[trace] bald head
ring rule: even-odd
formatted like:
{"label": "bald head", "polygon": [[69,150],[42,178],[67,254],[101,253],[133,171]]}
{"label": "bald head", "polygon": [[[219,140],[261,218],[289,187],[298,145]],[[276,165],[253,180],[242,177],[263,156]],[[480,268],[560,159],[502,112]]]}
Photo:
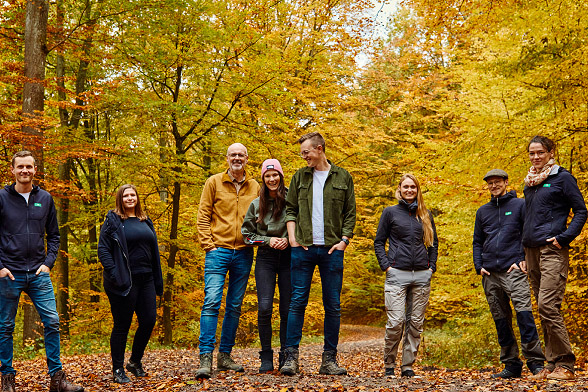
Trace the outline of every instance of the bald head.
{"label": "bald head", "polygon": [[245,168],[248,161],[248,156],[246,147],[240,143],[234,143],[228,147],[227,152],[227,161],[229,165],[229,169],[232,175],[237,179],[241,179],[245,172]]}

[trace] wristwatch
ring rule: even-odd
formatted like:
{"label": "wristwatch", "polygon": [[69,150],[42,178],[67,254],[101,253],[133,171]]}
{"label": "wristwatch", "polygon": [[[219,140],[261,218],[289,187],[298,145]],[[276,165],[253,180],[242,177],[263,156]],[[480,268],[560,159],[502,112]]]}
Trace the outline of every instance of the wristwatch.
{"label": "wristwatch", "polygon": [[347,245],[349,245],[350,242],[349,239],[345,238],[341,238],[341,241],[345,243]]}

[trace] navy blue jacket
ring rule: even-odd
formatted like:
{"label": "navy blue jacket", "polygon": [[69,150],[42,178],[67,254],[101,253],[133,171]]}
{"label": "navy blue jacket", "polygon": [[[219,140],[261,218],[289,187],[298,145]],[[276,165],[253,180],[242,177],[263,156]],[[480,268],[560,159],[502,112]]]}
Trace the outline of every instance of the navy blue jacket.
{"label": "navy blue jacket", "polygon": [[[416,217],[415,212],[411,212],[406,204],[401,202],[397,205],[385,208],[380,219],[374,243],[375,253],[381,268],[384,272],[389,267],[404,270],[422,270],[431,269],[435,272],[438,252],[438,242],[436,230],[432,214],[429,213],[434,235],[434,245],[428,248],[424,246],[422,224]],[[387,254],[385,248],[386,240],[390,244]]]}
{"label": "navy blue jacket", "polygon": [[497,198],[492,197],[490,202],[477,209],[473,239],[473,257],[475,269],[479,275],[482,268],[491,272],[505,272],[514,264],[519,264],[525,257],[522,241],[522,235],[525,216],[525,200],[517,198],[516,191],[511,191]]}
{"label": "navy blue jacket", "polygon": [[6,268],[13,272],[22,272],[35,271],[42,265],[52,268],[55,262],[60,243],[59,229],[53,197],[47,192],[35,185],[30,193],[28,205],[24,197],[15,190],[15,183],[0,190],[0,269]]}
{"label": "navy blue jacket", "polygon": [[[580,233],[587,218],[587,209],[582,195],[579,189],[575,178],[566,170],[558,166],[554,166],[551,173],[542,183],[532,187],[525,186],[524,191],[526,206],[526,215],[523,232],[523,246],[528,247],[539,247],[548,244],[547,238],[555,237],[560,246],[568,246]],[[567,228],[567,220],[571,209],[575,215]]]}
{"label": "navy blue jacket", "polygon": [[[129,254],[125,237],[124,232],[123,220],[111,209],[107,214],[105,221],[101,228],[98,246],[98,257],[104,268],[103,275],[105,289],[117,295],[127,296],[132,286],[132,276],[129,261]],[[158,247],[156,245],[155,253],[152,258],[152,268],[156,292],[157,295],[163,295],[163,281]],[[150,219],[146,221],[157,239],[154,227]]]}

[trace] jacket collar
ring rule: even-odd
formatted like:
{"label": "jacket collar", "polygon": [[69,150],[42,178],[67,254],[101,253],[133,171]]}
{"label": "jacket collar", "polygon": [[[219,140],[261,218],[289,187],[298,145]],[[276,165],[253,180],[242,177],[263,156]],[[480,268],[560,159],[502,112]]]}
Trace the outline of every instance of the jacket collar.
{"label": "jacket collar", "polygon": [[[15,189],[16,182],[5,186],[5,190],[11,194],[17,195],[19,194]],[[33,187],[31,191],[31,194],[37,193],[40,189],[41,188],[37,185],[33,185]]]}
{"label": "jacket collar", "polygon": [[503,195],[498,197],[499,198],[491,197],[491,203],[496,204],[502,204],[511,199],[517,197],[516,191],[515,190],[511,190]]}

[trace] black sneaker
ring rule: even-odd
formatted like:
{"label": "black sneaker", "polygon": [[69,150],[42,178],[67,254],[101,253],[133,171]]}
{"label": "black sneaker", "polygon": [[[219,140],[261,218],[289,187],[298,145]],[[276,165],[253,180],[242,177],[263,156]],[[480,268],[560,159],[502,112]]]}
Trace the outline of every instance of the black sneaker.
{"label": "black sneaker", "polygon": [[115,384],[116,383],[127,383],[131,382],[131,381],[125,373],[123,368],[118,368],[113,371],[113,376]]}
{"label": "black sneaker", "polygon": [[129,360],[129,361],[126,366],[126,369],[136,377],[140,378],[141,377],[146,377],[149,375],[143,370],[141,362],[134,362]]}
{"label": "black sneaker", "polygon": [[394,376],[394,368],[385,368],[385,376]]}
{"label": "black sneaker", "polygon": [[533,375],[538,375],[542,370],[543,372],[544,367],[542,365],[541,367],[537,367],[532,369],[531,371]]}
{"label": "black sneaker", "polygon": [[401,372],[401,376],[403,377],[410,378],[414,377],[415,375],[414,371],[411,369],[406,369]]}
{"label": "black sneaker", "polygon": [[495,379],[500,378],[504,379],[517,378],[521,377],[521,371],[516,372],[506,368],[499,373],[493,374],[490,376]]}

